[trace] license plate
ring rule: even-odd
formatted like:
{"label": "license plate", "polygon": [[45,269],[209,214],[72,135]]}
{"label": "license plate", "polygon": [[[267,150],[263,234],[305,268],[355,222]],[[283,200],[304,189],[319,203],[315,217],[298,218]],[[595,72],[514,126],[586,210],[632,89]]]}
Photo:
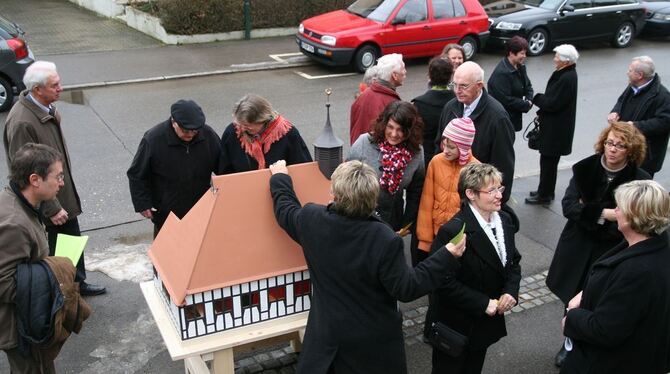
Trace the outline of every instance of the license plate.
{"label": "license plate", "polygon": [[314,53],[315,51],[315,50],[314,46],[308,44],[304,42],[301,42],[301,47],[305,50],[311,53]]}

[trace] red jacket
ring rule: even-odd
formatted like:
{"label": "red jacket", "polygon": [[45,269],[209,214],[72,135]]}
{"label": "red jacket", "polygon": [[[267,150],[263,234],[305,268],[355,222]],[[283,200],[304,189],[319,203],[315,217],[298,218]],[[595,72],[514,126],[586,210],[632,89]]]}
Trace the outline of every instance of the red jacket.
{"label": "red jacket", "polygon": [[368,132],[372,129],[372,125],[379,115],[389,103],[396,101],[400,99],[396,91],[382,84],[375,82],[364,91],[354,102],[351,107],[350,118],[350,144],[354,143],[360,135]]}

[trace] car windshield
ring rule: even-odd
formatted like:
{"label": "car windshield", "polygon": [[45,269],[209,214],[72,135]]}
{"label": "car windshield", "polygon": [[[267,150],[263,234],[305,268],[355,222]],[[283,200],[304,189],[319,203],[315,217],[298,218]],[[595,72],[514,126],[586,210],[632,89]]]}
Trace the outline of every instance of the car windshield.
{"label": "car windshield", "polygon": [[563,3],[563,0],[516,0],[516,1],[524,4],[549,10],[557,10],[559,6]]}
{"label": "car windshield", "polygon": [[400,0],[358,0],[348,7],[346,11],[374,21],[385,22],[396,7]]}
{"label": "car windshield", "polygon": [[14,24],[0,16],[0,29],[2,29],[13,36],[17,36],[19,31],[15,28]]}

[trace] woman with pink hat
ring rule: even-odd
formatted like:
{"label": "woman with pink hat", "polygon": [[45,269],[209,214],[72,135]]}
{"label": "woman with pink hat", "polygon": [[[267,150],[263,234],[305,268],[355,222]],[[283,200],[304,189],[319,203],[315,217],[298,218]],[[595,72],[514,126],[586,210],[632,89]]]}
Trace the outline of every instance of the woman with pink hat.
{"label": "woman with pink hat", "polygon": [[443,152],[434,156],[428,166],[419,208],[417,223],[417,235],[419,242],[419,250],[418,256],[420,260],[426,257],[430,251],[432,241],[441,226],[454,216],[460,210],[460,199],[458,191],[458,183],[460,170],[466,165],[473,162],[480,163],[472,154],[470,149],[475,135],[475,126],[470,118],[456,118],[449,122],[443,131],[441,145]]}

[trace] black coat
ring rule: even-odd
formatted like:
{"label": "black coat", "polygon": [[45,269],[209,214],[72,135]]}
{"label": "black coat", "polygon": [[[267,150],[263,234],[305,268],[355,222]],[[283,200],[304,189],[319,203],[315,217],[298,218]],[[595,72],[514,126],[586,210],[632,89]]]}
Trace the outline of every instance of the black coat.
{"label": "black coat", "polygon": [[303,248],[313,288],[313,297],[297,372],[308,374],[326,374],[331,367],[338,373],[384,374],[407,373],[401,315],[397,307],[397,300],[407,302],[428,293],[458,268],[458,261],[444,248],[412,270],[407,266],[403,250],[403,240],[384,223],[375,218],[353,219],[338,214],[334,206],[307,204],[302,208],[293,190],[291,178],[283,174],[272,175],[270,183],[276,218],[281,227]]}
{"label": "black coat", "polygon": [[[436,90],[430,89],[423,94],[413,99],[412,101],[422,118],[424,125],[423,135],[424,159],[426,164],[430,161],[435,154],[439,153],[440,149],[435,147],[434,139],[438,136],[437,132],[440,127],[440,117],[445,104],[455,97],[453,90]],[[440,132],[440,138],[442,133]]]}
{"label": "black coat", "polygon": [[441,321],[455,330],[469,337],[469,347],[473,349],[485,349],[507,334],[503,315],[488,316],[485,312],[490,299],[497,299],[506,292],[518,301],[519,284],[521,279],[520,255],[516,248],[514,236],[515,229],[509,216],[504,212],[499,212],[503,225],[507,258],[507,266],[503,267],[494,247],[483,229],[479,224],[469,205],[465,204],[454,217],[440,228],[432,244],[433,248],[441,248],[459,233],[464,223],[467,236],[466,249],[460,260],[461,266],[457,274],[448,277],[446,284],[431,294],[431,302],[426,320],[426,327],[435,321]]}
{"label": "black coat", "polygon": [[[503,197],[503,202],[507,201],[511,193],[514,174],[515,160],[514,143],[515,135],[513,126],[505,109],[496,99],[492,97],[483,88],[481,98],[477,106],[469,118],[474,122],[476,133],[471,149],[473,156],[483,163],[493,164],[503,175],[503,184],[506,188]],[[453,98],[444,107],[440,120],[440,127],[434,143],[438,150],[442,132],[451,119],[463,117],[464,105]]]}
{"label": "black coat", "polygon": [[540,128],[539,151],[541,155],[554,156],[568,155],[571,153],[575,128],[578,85],[578,79],[575,64],[553,72],[549,80],[544,94],[536,94],[532,102],[539,108],[538,115],[540,122]]}
{"label": "black coat", "polygon": [[667,268],[670,263],[670,249],[667,236],[663,233],[628,247],[628,243],[624,242],[609,251],[594,264],[583,293],[580,307],[567,312],[564,334],[573,340],[574,346],[563,365],[560,373],[601,373],[605,374],[630,373],[659,374],[668,372],[670,344],[670,273]]}
{"label": "black coat", "polygon": [[562,201],[563,215],[568,219],[559,239],[550,267],[546,282],[550,290],[560,298],[565,304],[581,290],[586,274],[590,267],[600,256],[623,240],[623,235],[618,231],[616,222],[605,221],[602,225],[597,223],[604,208],[615,208],[614,190],[620,185],[633,180],[651,179],[649,175],[643,170],[630,163],[608,184],[605,171],[601,164],[601,154],[595,154],[584,159],[572,166],[573,174]]}
{"label": "black coat", "polygon": [[[258,170],[258,162],[252,157],[245,152],[235,132],[235,126],[232,122],[224,131],[221,137],[221,158],[219,164],[219,174],[228,174],[247,171]],[[311,162],[312,158],[305,143],[296,127],[292,126],[290,130],[282,137],[273,143],[265,155],[265,161],[266,167],[279,160],[285,160],[287,165],[291,165],[300,163]]]}
{"label": "black coat", "polygon": [[647,155],[641,167],[651,173],[656,173],[662,168],[670,135],[670,94],[660,81],[660,77],[656,74],[651,83],[640,91],[638,95],[634,95],[629,85],[620,96],[611,112],[619,113],[620,121],[633,121],[635,126],[645,135],[647,142]]}
{"label": "black coat", "polygon": [[531,83],[527,75],[526,66],[522,65],[517,69],[512,66],[507,57],[503,57],[494,70],[489,79],[487,85],[489,94],[500,102],[506,110],[514,127],[515,131],[522,131],[522,114],[528,112],[532,107],[532,103],[528,102],[533,98],[534,91]]}
{"label": "black coat", "polygon": [[179,218],[183,217],[210,187],[211,174],[217,172],[220,154],[220,140],[212,128],[205,125],[190,143],[185,143],[178,138],[172,126],[171,121],[167,120],[153,127],[144,134],[131,165],[127,172],[132,200],[136,213],[152,208],[156,208],[152,220],[158,227],[162,226],[170,211],[174,212]]}

